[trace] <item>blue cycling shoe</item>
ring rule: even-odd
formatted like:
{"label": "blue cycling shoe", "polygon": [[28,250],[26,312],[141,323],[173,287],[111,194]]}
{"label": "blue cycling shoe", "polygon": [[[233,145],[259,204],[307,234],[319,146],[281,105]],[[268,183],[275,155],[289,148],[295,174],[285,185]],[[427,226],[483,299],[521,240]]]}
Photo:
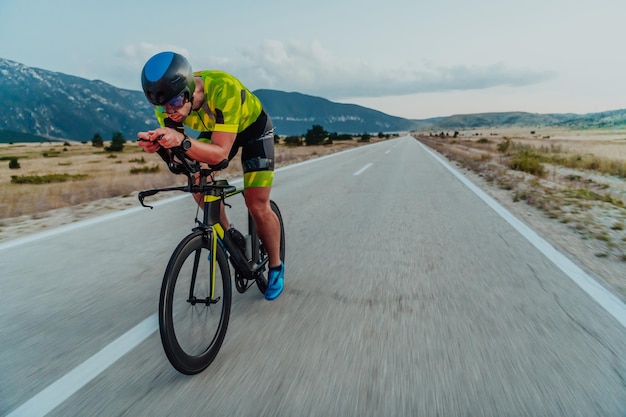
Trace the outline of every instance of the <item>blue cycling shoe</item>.
{"label": "blue cycling shoe", "polygon": [[285,269],[284,264],[281,260],[281,265],[277,267],[270,267],[268,275],[268,284],[265,293],[265,300],[273,300],[277,298],[282,292],[284,287],[284,273]]}

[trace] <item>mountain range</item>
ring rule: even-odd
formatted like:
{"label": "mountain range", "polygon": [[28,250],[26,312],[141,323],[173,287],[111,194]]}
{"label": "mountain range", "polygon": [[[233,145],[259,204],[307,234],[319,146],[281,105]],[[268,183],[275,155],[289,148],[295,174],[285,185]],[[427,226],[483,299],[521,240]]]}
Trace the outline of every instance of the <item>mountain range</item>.
{"label": "mountain range", "polygon": [[[142,92],[118,88],[99,80],[92,80],[26,66],[16,62],[0,58],[0,100],[3,110],[0,120],[0,142],[21,141],[28,135],[37,135],[48,139],[63,140],[88,141],[98,132],[106,141],[115,132],[120,132],[128,139],[136,137],[136,132],[155,128],[156,121],[153,111]],[[359,134],[364,133],[415,131],[442,131],[511,126],[562,126],[582,128],[626,126],[626,109],[580,115],[576,114],[540,114],[520,112],[487,113],[460,115],[415,120],[398,117],[357,105],[337,103],[321,98],[294,92],[261,89],[253,91],[264,104],[274,123],[278,135],[285,136],[303,135],[314,125],[320,125],[329,132]]]}

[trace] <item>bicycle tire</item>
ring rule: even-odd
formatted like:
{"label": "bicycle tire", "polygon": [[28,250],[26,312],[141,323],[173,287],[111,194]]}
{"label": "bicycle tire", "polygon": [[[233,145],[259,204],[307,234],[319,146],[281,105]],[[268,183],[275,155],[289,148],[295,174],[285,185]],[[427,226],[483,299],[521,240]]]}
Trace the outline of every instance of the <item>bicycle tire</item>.
{"label": "bicycle tire", "polygon": [[[210,263],[208,259],[211,241],[204,236],[202,232],[194,232],[182,240],[173,253],[166,269],[161,289],[159,305],[159,325],[161,340],[166,356],[173,367],[183,374],[192,375],[201,372],[210,365],[218,353],[226,335],[229,319],[232,296],[230,274],[226,255],[220,244],[216,245],[216,264],[214,294],[210,297]],[[208,305],[204,302],[193,303],[190,288],[196,270],[193,295],[199,300],[214,299]]]}
{"label": "bicycle tire", "polygon": [[[270,206],[272,210],[276,215],[279,221],[280,227],[280,258],[284,263],[285,255],[285,234],[283,221],[282,216],[279,209],[277,204],[272,200],[270,200]],[[257,241],[254,247],[258,248],[258,260],[262,259],[267,256],[267,252],[263,244],[256,234],[257,233],[253,233]],[[256,283],[258,288],[262,294],[265,294],[268,282],[266,277],[262,275],[256,278]],[[252,230],[256,230],[254,224],[250,224],[250,232],[252,235]],[[250,221],[253,222],[252,218],[250,216]]]}

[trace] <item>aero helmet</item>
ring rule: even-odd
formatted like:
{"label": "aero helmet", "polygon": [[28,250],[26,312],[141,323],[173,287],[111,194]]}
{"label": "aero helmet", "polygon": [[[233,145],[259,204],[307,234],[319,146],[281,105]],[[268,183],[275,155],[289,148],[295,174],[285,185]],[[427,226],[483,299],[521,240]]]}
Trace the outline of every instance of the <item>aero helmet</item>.
{"label": "aero helmet", "polygon": [[173,98],[187,92],[190,99],[195,89],[195,81],[192,69],[186,58],[179,54],[172,52],[162,52],[153,56],[147,61],[142,70],[141,79],[143,90],[148,101],[155,106],[164,105]]}

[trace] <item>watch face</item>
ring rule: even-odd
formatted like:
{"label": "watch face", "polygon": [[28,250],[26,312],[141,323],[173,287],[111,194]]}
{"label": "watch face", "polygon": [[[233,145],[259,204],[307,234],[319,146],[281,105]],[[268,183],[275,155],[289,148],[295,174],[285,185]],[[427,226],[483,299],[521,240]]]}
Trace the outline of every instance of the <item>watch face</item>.
{"label": "watch face", "polygon": [[182,143],[182,147],[185,151],[190,149],[191,145],[191,141],[186,137],[183,141]]}

